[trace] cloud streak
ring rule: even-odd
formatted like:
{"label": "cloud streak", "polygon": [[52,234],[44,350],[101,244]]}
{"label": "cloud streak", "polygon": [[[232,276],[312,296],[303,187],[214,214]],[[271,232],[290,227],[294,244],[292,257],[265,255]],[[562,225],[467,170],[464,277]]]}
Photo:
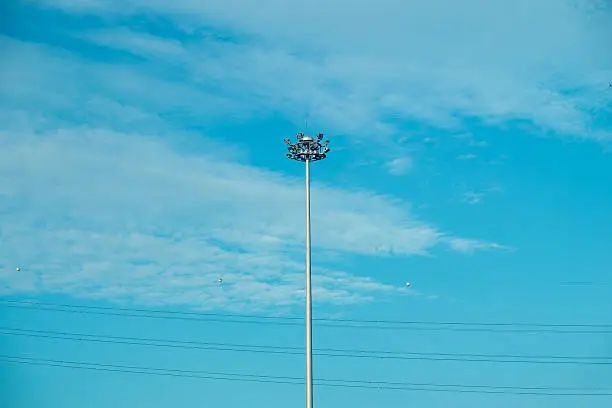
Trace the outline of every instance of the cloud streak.
{"label": "cloud streak", "polygon": [[[90,13],[108,16],[148,14],[168,18],[184,32],[183,49],[173,40],[113,29],[93,34],[89,38],[97,43],[129,50],[148,57],[171,54],[185,63],[194,80],[222,82],[224,95],[248,98],[251,109],[277,110],[297,121],[307,115],[334,132],[386,135],[392,135],[404,121],[421,121],[440,128],[460,128],[465,121],[477,120],[493,126],[508,122],[526,122],[543,131],[572,136],[603,139],[611,135],[597,123],[599,115],[610,110],[610,97],[604,93],[611,74],[612,58],[609,48],[611,10],[608,3],[594,0],[548,0],[515,2],[472,0],[458,4],[448,0],[417,0],[407,3],[396,0],[381,0],[374,5],[361,1],[292,2],[290,6],[278,0],[250,1],[207,1],[179,0],[172,2],[134,0],[127,2],[87,2],[65,0],[54,5],[72,13]],[[207,35],[204,26],[220,28],[242,40],[220,40]],[[308,21],[297,29],[295,21]]]}

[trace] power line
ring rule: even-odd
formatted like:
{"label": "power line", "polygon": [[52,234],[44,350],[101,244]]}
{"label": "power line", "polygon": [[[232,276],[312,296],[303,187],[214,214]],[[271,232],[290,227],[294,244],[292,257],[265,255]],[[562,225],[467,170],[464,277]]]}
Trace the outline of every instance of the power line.
{"label": "power line", "polygon": [[110,310],[149,313],[156,313],[172,315],[195,316],[210,316],[242,318],[274,319],[283,320],[303,320],[303,317],[272,316],[243,314],[228,314],[222,313],[200,312],[170,311],[164,310],[117,307],[101,306],[79,305],[42,302],[25,301],[0,299],[0,303],[6,303],[39,306],[50,306],[72,308],[92,309],[101,310]]}
{"label": "power line", "polygon": [[[377,350],[365,350],[322,348],[315,351],[315,356],[380,359],[473,362],[501,363],[552,364],[577,365],[612,365],[612,357],[533,355],[490,354],[450,353],[432,353]],[[22,329],[0,327],[0,335],[23,336],[28,337],[115,344],[200,350],[231,351],[239,352],[290,355],[303,355],[303,349],[299,347],[202,342],[116,336]]]}
{"label": "power line", "polygon": [[[540,324],[518,323],[501,323],[489,322],[483,323],[461,322],[415,321],[369,320],[345,319],[312,319],[318,322],[323,322],[319,326],[326,327],[349,328],[367,328],[397,330],[407,329],[422,331],[506,332],[582,334],[612,334],[612,329],[612,325],[594,324]],[[185,312],[97,306],[74,305],[25,301],[5,300],[0,299],[0,303],[4,303],[4,307],[83,314],[105,315],[176,320],[209,321],[232,323],[291,326],[302,326],[301,322],[295,321],[304,319],[299,317],[273,316],[195,312]],[[581,328],[601,329],[599,330],[574,330]],[[417,327],[419,325],[430,327]],[[611,330],[600,330],[607,328]]]}
{"label": "power line", "polygon": [[[81,305],[26,301],[8,300],[0,299],[0,302],[7,303],[26,304],[44,306],[53,306],[73,308],[79,308],[105,310],[116,310],[136,312],[186,315],[231,317],[246,318],[268,319],[289,320],[303,320],[303,317],[272,316],[243,314],[231,314],[204,312],[169,311],[156,309],[146,309]],[[313,320],[319,321],[340,322],[371,323],[400,324],[421,324],[444,325],[510,326],[531,327],[562,327],[585,328],[612,328],[612,324],[546,324],[524,323],[475,322],[421,321],[381,320],[340,319],[340,318],[314,318]]]}
{"label": "power line", "polygon": [[[533,386],[502,386],[459,384],[420,383],[333,379],[319,379],[314,382],[318,386],[369,389],[441,392],[462,393],[525,395],[565,396],[612,396],[612,389],[598,388],[576,388]],[[57,367],[138,374],[234,381],[241,381],[280,384],[302,385],[303,378],[296,377],[225,373],[217,372],[160,368],[139,366],[132,366],[34,358],[0,355],[0,361],[14,364],[39,365]]]}

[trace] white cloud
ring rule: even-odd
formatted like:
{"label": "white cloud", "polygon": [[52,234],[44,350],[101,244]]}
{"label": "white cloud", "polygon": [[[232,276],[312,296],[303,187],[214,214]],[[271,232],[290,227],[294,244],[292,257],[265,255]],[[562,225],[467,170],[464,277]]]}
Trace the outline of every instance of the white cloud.
{"label": "white cloud", "polygon": [[[88,2],[65,0],[53,5],[75,12],[114,14],[118,13],[155,12],[173,19],[177,25],[193,33],[200,33],[202,25],[215,26],[249,39],[242,44],[205,40],[206,48],[196,40],[188,48],[201,79],[223,81],[225,94],[250,98],[259,109],[279,110],[296,121],[308,113],[324,127],[348,133],[392,134],[396,126],[387,122],[387,118],[418,120],[440,127],[458,127],[463,119],[475,118],[494,125],[509,121],[529,121],[542,130],[583,137],[602,138],[611,136],[595,125],[595,116],[609,109],[610,98],[604,92],[611,75],[612,55],[609,51],[609,40],[612,36],[609,4],[596,0],[541,0],[495,1],[471,0],[460,3],[449,0],[416,0],[409,3],[397,0],[382,0],[375,3],[349,0],[294,2],[289,5],[279,0],[246,1],[196,0],[156,1],[147,0]],[[124,32],[126,40],[112,43],[123,48],[134,42]]]}
{"label": "white cloud", "polygon": [[482,188],[476,191],[475,190],[471,190],[463,192],[461,196],[461,200],[466,203],[472,205],[477,204],[482,202],[484,197],[488,195],[493,193],[498,194],[503,192],[503,188],[500,185],[494,184],[484,188]]}
{"label": "white cloud", "polygon": [[477,204],[481,202],[484,195],[483,193],[472,192],[468,192],[463,194],[463,201],[467,203],[472,205]]}
{"label": "white cloud", "polygon": [[390,174],[395,175],[403,175],[409,172],[412,167],[413,163],[412,159],[408,157],[399,157],[401,158],[396,158],[392,160],[387,163],[387,167]]}
{"label": "white cloud", "polygon": [[[160,142],[138,136],[83,129],[45,133],[41,136],[14,132],[1,134],[0,165],[3,255],[0,261],[2,292],[35,291],[67,293],[78,296],[113,299],[130,298],[147,303],[183,303],[204,308],[219,307],[234,309],[293,304],[301,299],[301,262],[296,259],[301,225],[293,211],[302,200],[292,182],[276,175],[230,162],[216,161],[211,157],[192,157],[178,153]],[[371,299],[374,294],[394,289],[369,279],[323,269],[319,266],[316,271],[319,283],[316,295],[319,302],[344,303]],[[334,246],[338,250],[369,250],[357,225],[355,242],[346,242]],[[319,245],[328,247],[344,224],[340,220],[320,232],[331,231]],[[385,205],[385,200],[374,197],[354,212]],[[332,198],[330,211],[321,211],[321,217],[339,215],[338,204]],[[403,242],[406,250],[425,244],[417,235],[414,242]],[[218,276],[223,276],[227,287],[219,291],[215,284]],[[343,214],[357,221],[365,216],[349,211]],[[356,197],[367,200],[367,194],[354,193]],[[20,265],[23,272],[15,273],[15,265]]]}
{"label": "white cloud", "polygon": [[133,52],[143,56],[156,57],[168,59],[184,57],[185,51],[181,42],[171,39],[166,39],[143,33],[134,32],[124,28],[117,28],[119,29],[92,31],[84,34],[82,37],[98,44],[108,46]]}
{"label": "white cloud", "polygon": [[490,243],[460,238],[452,238],[447,240],[448,244],[455,250],[464,253],[473,253],[474,251],[481,250],[491,249],[504,250],[514,251],[516,249],[513,248],[494,243]]}

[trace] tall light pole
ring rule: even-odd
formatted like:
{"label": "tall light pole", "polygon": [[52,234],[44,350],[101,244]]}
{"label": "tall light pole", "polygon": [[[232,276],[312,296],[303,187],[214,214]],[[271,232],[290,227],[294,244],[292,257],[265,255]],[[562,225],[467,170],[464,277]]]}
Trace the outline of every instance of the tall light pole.
{"label": "tall light pole", "polygon": [[288,147],[289,152],[286,156],[290,159],[305,163],[306,171],[306,194],[305,192],[306,201],[306,309],[306,408],[313,408],[313,381],[312,358],[312,307],[311,284],[311,234],[310,211],[310,163],[324,159],[330,150],[327,146],[330,140],[326,140],[322,144],[323,134],[317,134],[316,139],[298,132],[296,143],[291,143],[291,140],[287,138],[284,140]]}

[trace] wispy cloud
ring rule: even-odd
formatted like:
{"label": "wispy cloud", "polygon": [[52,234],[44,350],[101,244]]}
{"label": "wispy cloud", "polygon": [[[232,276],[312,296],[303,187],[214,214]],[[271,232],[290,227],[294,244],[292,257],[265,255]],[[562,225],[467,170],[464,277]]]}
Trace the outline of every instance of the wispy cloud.
{"label": "wispy cloud", "polygon": [[[72,130],[46,133],[40,137],[29,134],[3,132],[0,171],[2,190],[2,237],[4,257],[0,260],[4,293],[22,290],[36,290],[108,298],[130,297],[140,301],[162,303],[184,303],[204,307],[221,306],[235,308],[251,303],[248,307],[293,303],[300,299],[302,263],[296,257],[301,240],[300,227],[293,212],[301,201],[300,192],[291,180],[234,163],[181,154],[157,141],[137,136],[81,128]],[[336,200],[343,199],[343,193],[331,190],[326,196],[332,196],[329,210],[320,212],[323,217],[345,216],[321,231],[319,245],[340,250],[373,251],[366,242],[368,237],[360,233],[361,227],[345,228],[349,219],[362,224],[360,211],[387,205],[384,199],[362,193],[353,195],[370,202],[352,211],[341,211]],[[367,299],[373,293],[392,289],[377,282],[331,270],[319,286],[318,301],[345,302]],[[416,250],[428,240],[418,236],[403,242],[406,250]],[[224,277],[228,287],[222,291],[217,290],[215,283],[218,276]],[[352,242],[341,238],[345,230],[357,234]],[[15,265],[22,266],[23,272],[15,274]],[[338,238],[345,243],[338,246],[332,243]],[[415,226],[416,233],[428,230]]]}
{"label": "wispy cloud", "polygon": [[[408,6],[399,0],[382,0],[375,4],[342,0],[299,2],[288,5],[278,0],[266,0],[262,2],[212,0],[204,2],[185,0],[169,2],[143,0],[91,2],[65,0],[51,3],[73,13],[133,14],[143,12],[164,15],[185,31],[190,41],[186,48],[195,73],[202,78],[222,82],[225,94],[251,97],[253,109],[276,109],[297,120],[307,113],[327,128],[348,133],[390,134],[398,120],[419,120],[441,128],[460,127],[463,121],[475,118],[492,125],[513,121],[526,121],[543,130],[581,137],[604,138],[610,135],[596,124],[596,112],[609,108],[610,97],[604,94],[611,72],[612,56],[608,51],[612,29],[609,24],[610,12],[608,3],[594,0],[551,0],[514,2],[471,0],[460,5],[449,0],[415,1]],[[97,36],[97,41],[114,47],[127,48],[139,54],[178,52],[178,44],[169,45],[140,34],[108,31]],[[222,28],[249,40],[242,42],[217,41],[201,35],[203,25]],[[309,23],[296,31],[294,22],[300,20]]]}
{"label": "wispy cloud", "polygon": [[454,136],[456,137],[454,138],[464,140],[468,146],[481,148],[486,147],[490,145],[489,143],[483,140],[479,140],[475,139],[474,135],[470,133],[462,133]]}
{"label": "wispy cloud", "polygon": [[480,203],[481,202],[484,195],[483,193],[472,192],[468,192],[463,194],[463,201],[471,205]]}
{"label": "wispy cloud", "polygon": [[461,155],[457,156],[457,159],[460,160],[472,160],[477,158],[478,157],[474,154],[463,154],[465,155]]}
{"label": "wispy cloud", "polygon": [[472,253],[478,250],[495,249],[500,250],[513,251],[516,249],[514,248],[494,243],[489,243],[480,241],[476,241],[468,239],[458,238],[451,238],[446,241],[455,250],[464,253]]}
{"label": "wispy cloud", "polygon": [[492,193],[501,193],[503,190],[501,186],[497,185],[490,185],[490,186],[476,190],[472,190],[464,192],[461,197],[462,201],[468,204],[473,205],[483,202],[484,197]]}
{"label": "wispy cloud", "polygon": [[392,160],[387,163],[387,167],[390,174],[395,175],[405,175],[411,170],[413,163],[412,159],[409,157],[399,157],[401,158],[396,158]]}

